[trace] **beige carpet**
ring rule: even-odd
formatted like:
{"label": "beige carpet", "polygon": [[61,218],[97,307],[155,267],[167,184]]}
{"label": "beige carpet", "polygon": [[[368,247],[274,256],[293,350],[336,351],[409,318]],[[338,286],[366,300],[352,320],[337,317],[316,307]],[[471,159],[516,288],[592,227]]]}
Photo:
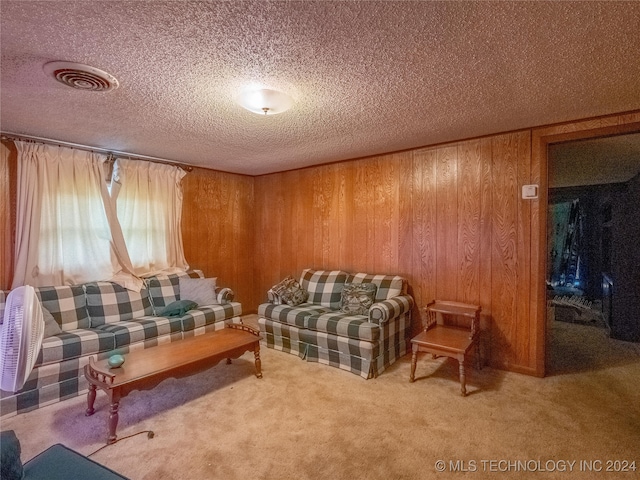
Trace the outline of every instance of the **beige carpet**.
{"label": "beige carpet", "polygon": [[[590,461],[593,468],[605,470],[607,461],[635,461],[640,469],[640,351],[637,345],[609,340],[593,327],[555,323],[552,346],[556,374],[542,379],[488,369],[469,371],[469,397],[460,397],[456,365],[448,360],[420,357],[416,383],[409,383],[410,358],[409,354],[376,379],[366,380],[335,368],[303,362],[298,357],[262,348],[263,379],[255,378],[252,354],[246,354],[229,366],[222,363],[207,372],[179,380],[169,379],[151,391],[133,393],[122,401],[118,435],[122,437],[151,429],[156,435],[149,440],[145,434],[124,439],[97,452],[92,458],[135,480],[176,479],[368,479],[491,478],[574,479],[639,478],[640,470],[629,473],[585,472],[581,461]],[[105,395],[99,391],[95,416],[84,417],[85,397],[79,397],[3,421],[1,429],[14,429],[22,442],[24,462],[57,441],[87,455],[105,444],[108,410]],[[444,460],[444,472],[439,474],[437,460]],[[586,343],[588,351],[579,349]]]}

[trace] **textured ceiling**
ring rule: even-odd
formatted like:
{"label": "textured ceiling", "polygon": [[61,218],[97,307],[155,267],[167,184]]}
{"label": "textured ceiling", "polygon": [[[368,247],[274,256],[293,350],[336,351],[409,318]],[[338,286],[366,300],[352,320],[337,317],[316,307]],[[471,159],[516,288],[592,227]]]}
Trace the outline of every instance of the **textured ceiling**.
{"label": "textured ceiling", "polygon": [[[86,1],[1,1],[0,126],[1,130],[157,157],[230,172],[257,175],[551,123],[640,109],[640,2],[508,2],[286,1],[282,2]],[[109,92],[76,91],[46,76],[41,66],[52,59],[85,63],[115,75],[120,88]],[[247,112],[233,101],[240,91],[253,84],[284,91],[293,97],[296,105],[286,113],[264,117]]]}

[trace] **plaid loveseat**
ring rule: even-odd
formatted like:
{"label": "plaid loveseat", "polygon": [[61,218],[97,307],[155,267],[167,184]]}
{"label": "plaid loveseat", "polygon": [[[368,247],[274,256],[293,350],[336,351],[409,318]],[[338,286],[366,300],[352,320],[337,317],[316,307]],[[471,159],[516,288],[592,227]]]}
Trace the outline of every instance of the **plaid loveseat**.
{"label": "plaid loveseat", "polygon": [[[233,301],[234,293],[230,288],[216,288],[217,304],[200,306],[187,312],[183,316],[167,317],[157,315],[169,304],[180,299],[180,278],[204,278],[203,272],[197,270],[167,275],[158,275],[144,279],[146,288],[139,292],[130,291],[112,282],[95,282],[72,286],[38,287],[36,293],[43,307],[50,312],[61,328],[61,333],[45,338],[34,368],[22,389],[16,393],[0,391],[0,417],[7,417],[76,396],[88,390],[88,385],[83,374],[83,369],[92,355],[96,359],[107,358],[116,351],[121,354],[138,349],[143,349],[224,328],[226,322],[241,323],[240,316],[242,312],[241,304]],[[7,292],[0,292],[0,315],[4,310]]]}
{"label": "plaid loveseat", "polygon": [[[320,271],[305,269],[300,276],[299,285],[310,294],[306,302],[295,306],[278,302],[270,292],[270,303],[261,304],[258,308],[260,330],[267,347],[298,355],[303,359],[333,366],[352,372],[366,379],[375,377],[406,353],[406,344],[409,333],[413,300],[407,293],[407,285],[404,277],[387,275],[352,274],[342,271]],[[367,314],[354,314],[341,311],[344,285],[370,283],[376,285],[374,302],[370,307]]]}

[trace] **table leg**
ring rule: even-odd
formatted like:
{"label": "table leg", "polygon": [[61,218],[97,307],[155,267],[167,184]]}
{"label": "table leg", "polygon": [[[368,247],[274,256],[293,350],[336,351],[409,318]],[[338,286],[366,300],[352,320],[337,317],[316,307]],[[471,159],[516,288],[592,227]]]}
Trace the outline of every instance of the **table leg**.
{"label": "table leg", "polygon": [[115,389],[108,392],[110,404],[110,412],[108,422],[109,434],[107,444],[115,443],[117,438],[116,431],[119,419],[119,403],[121,399],[121,394],[118,388]]}
{"label": "table leg", "polygon": [[462,396],[466,396],[467,392],[466,391],[466,381],[464,364],[464,360],[459,360],[459,372],[461,388],[461,392]]}
{"label": "table leg", "polygon": [[108,423],[109,430],[109,434],[107,443],[110,444],[115,443],[117,438],[116,431],[117,426],[119,419],[119,415],[118,410],[119,406],[119,402],[115,401],[110,404],[110,411]]}
{"label": "table leg", "polygon": [[260,352],[260,348],[259,344],[257,344],[254,350],[255,363],[256,371],[256,377],[258,378],[262,378],[261,365]]}
{"label": "table leg", "polygon": [[410,382],[414,382],[415,380],[415,373],[417,361],[417,349],[413,348],[412,351],[411,371],[410,374]]}
{"label": "table leg", "polygon": [[89,384],[89,389],[87,395],[87,409],[85,414],[86,416],[90,416],[94,414],[95,413],[94,404],[96,396],[96,386],[92,384]]}

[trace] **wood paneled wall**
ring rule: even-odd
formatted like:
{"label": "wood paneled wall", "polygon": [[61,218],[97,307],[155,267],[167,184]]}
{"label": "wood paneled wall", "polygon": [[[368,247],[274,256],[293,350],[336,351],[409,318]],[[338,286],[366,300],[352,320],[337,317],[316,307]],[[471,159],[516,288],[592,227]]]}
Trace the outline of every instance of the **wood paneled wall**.
{"label": "wood paneled wall", "polygon": [[0,145],[0,231],[2,231],[2,235],[0,235],[0,290],[6,290],[10,289],[13,275],[13,259],[14,243],[15,209],[11,206],[14,204],[11,185],[15,185],[16,149],[12,142],[3,142]]}
{"label": "wood paneled wall", "polygon": [[191,267],[203,270],[206,276],[214,276],[218,278],[217,285],[234,289],[237,300],[242,302],[246,309],[258,304],[255,294],[253,264],[254,226],[255,221],[253,189],[254,177],[232,174],[205,169],[196,168],[183,178],[183,200],[182,231],[185,256]]}
{"label": "wood paneled wall", "polygon": [[414,333],[420,330],[421,309],[433,298],[454,299],[482,304],[492,365],[530,373],[535,360],[529,339],[532,329],[529,304],[531,293],[531,201],[520,200],[520,186],[529,182],[531,173],[530,130],[446,145],[258,177],[255,184],[256,206],[256,285],[263,298],[269,287],[287,275],[298,276],[303,268],[341,269],[353,272],[400,274],[407,278],[417,305],[414,311]]}
{"label": "wood paneled wall", "polygon": [[[414,311],[414,333],[420,328],[422,308],[433,298],[449,298],[478,303],[482,306],[484,335],[492,365],[499,368],[542,376],[545,372],[546,320],[546,269],[547,145],[551,143],[640,131],[640,112],[625,113],[427,148],[258,177],[255,182],[256,217],[255,278],[256,296],[263,302],[269,287],[287,275],[297,276],[303,268],[334,269],[372,273],[397,273],[406,277],[417,305]],[[521,187],[526,184],[539,184],[539,199],[521,200]]]}
{"label": "wood paneled wall", "polygon": [[[355,272],[401,274],[407,278],[417,305],[414,311],[414,333],[420,328],[421,310],[431,298],[450,298],[481,303],[483,310],[483,324],[492,366],[542,376],[545,370],[546,314],[545,306],[547,167],[546,150],[548,143],[640,131],[640,111],[482,138],[467,141],[257,177],[243,176],[196,168],[184,178],[183,238],[186,256],[191,266],[219,279],[218,284],[233,288],[246,313],[255,312],[259,303],[265,302],[267,289],[286,275],[298,276],[304,267],[340,269]],[[6,216],[7,189],[16,184],[4,157],[0,157],[0,194],[3,205],[0,222],[4,231],[0,243],[0,280],[7,289],[13,254],[12,229],[16,219]],[[540,185],[540,199],[532,201],[520,199],[521,186],[530,183]]]}

